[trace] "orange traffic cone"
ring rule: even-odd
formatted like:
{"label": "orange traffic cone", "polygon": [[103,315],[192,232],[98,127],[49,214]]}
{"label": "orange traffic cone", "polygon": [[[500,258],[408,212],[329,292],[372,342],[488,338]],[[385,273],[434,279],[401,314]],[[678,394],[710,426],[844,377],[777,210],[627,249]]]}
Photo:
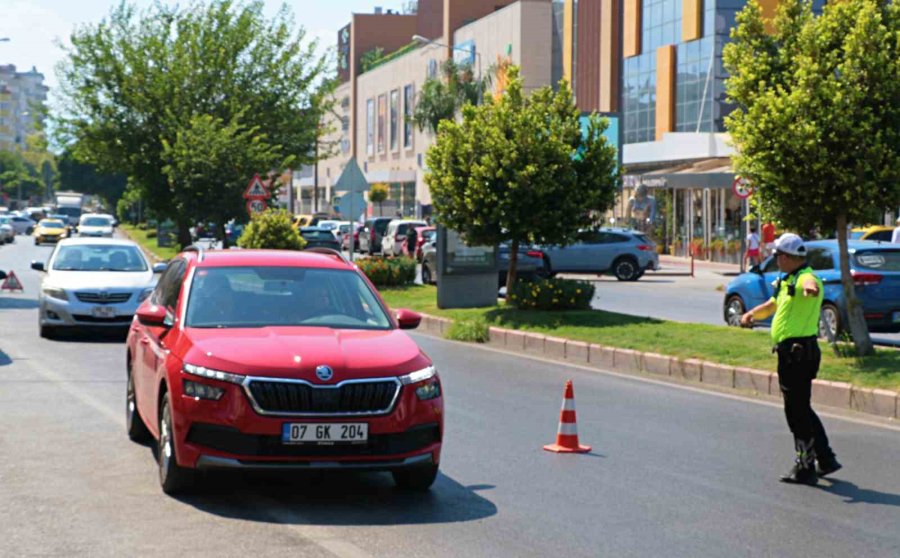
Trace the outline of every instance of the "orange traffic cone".
{"label": "orange traffic cone", "polygon": [[574,393],[572,381],[568,380],[565,385],[564,399],[560,415],[560,420],[556,443],[543,446],[544,450],[560,453],[585,453],[591,451],[591,447],[579,444],[577,431]]}

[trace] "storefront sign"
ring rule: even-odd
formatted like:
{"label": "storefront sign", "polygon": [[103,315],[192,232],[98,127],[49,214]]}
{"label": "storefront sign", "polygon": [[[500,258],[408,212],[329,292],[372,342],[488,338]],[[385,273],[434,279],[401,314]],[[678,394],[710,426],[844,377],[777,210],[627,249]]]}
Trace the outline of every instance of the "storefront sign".
{"label": "storefront sign", "polygon": [[664,178],[654,178],[638,175],[625,175],[623,178],[623,186],[626,188],[636,188],[641,185],[647,186],[649,188],[668,188],[668,181]]}

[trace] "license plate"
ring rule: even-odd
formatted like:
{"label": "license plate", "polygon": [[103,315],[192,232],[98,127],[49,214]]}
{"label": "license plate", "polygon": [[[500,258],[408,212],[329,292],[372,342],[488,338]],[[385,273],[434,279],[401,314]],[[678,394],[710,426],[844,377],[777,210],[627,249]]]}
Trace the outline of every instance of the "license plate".
{"label": "license plate", "polygon": [[114,307],[106,306],[98,306],[92,308],[92,316],[96,318],[112,318],[116,316],[116,311]]}
{"label": "license plate", "polygon": [[896,323],[900,323],[900,311],[897,311],[893,313],[893,322]]}
{"label": "license plate", "polygon": [[303,443],[331,444],[340,443],[363,443],[368,441],[368,423],[288,423],[283,425],[282,439],[284,443],[292,444]]}

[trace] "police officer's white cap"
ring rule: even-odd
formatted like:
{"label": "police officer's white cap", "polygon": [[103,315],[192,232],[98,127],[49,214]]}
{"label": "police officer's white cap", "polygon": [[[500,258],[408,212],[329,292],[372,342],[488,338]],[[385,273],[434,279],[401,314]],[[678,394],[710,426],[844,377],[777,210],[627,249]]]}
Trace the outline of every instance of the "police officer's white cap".
{"label": "police officer's white cap", "polygon": [[805,257],[807,254],[807,249],[802,239],[797,235],[793,233],[783,233],[775,242],[775,248],[776,252],[780,252],[791,255]]}

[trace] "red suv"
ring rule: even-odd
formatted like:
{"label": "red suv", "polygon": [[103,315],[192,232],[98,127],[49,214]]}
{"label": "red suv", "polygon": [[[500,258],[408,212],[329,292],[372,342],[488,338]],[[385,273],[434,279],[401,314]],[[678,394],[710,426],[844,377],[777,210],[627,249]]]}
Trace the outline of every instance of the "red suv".
{"label": "red suv", "polygon": [[157,439],[160,483],[167,494],[189,488],[197,469],[357,469],[391,471],[398,487],[423,490],[431,486],[438,472],[443,430],[443,402],[440,380],[432,362],[403,330],[417,328],[421,316],[405,309],[391,314],[369,280],[339,253],[322,248],[300,252],[251,250],[229,251],[186,251],[171,261],[152,295],[138,309],[127,340],[127,433],[132,440]]}

